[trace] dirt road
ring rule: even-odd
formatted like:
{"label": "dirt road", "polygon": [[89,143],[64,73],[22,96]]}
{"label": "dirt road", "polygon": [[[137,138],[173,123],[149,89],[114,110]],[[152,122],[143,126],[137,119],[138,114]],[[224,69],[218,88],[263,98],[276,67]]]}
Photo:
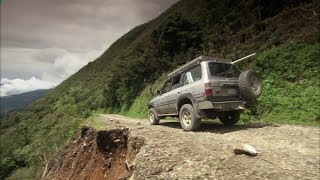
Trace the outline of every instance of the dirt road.
{"label": "dirt road", "polygon": [[[116,128],[125,127],[130,129],[130,136],[135,136],[143,138],[145,143],[138,153],[134,162],[135,165],[132,179],[320,179],[320,132],[319,128],[315,127],[308,127],[284,125],[251,124],[239,125],[232,127],[225,127],[218,123],[204,122],[199,132],[183,132],[178,121],[168,121],[162,120],[159,126],[150,126],[147,120],[134,119],[121,116],[108,114],[99,117],[105,124],[107,128]],[[245,155],[235,155],[233,149],[239,147],[245,142],[255,147],[260,155],[253,157]]]}

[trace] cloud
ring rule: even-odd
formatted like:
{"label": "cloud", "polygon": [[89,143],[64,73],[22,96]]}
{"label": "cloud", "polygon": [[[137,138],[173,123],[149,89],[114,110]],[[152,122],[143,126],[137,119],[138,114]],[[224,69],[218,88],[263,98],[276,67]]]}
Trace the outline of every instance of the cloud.
{"label": "cloud", "polygon": [[[6,70],[25,69],[22,75],[16,72],[15,71],[15,75],[25,77],[25,75],[36,75],[26,80],[20,78],[16,78],[12,79],[4,78],[1,79],[1,96],[5,96],[12,95],[35,90],[40,89],[48,89],[53,87],[59,84],[73,74],[79,70],[84,66],[97,58],[102,54],[104,50],[102,49],[98,51],[94,50],[87,52],[71,52],[63,49],[55,48],[49,48],[41,50],[27,49],[21,49],[21,48],[14,51],[10,53],[16,53],[22,56],[18,58],[22,58],[25,60],[20,63],[18,62],[13,63],[1,64],[1,65],[6,67],[5,71]],[[29,60],[33,62],[31,64]],[[41,71],[38,69],[41,68]]]}
{"label": "cloud", "polygon": [[96,59],[102,54],[104,50],[103,49],[99,50],[94,50],[86,52],[71,52],[66,50],[58,49],[57,48],[57,52],[55,55],[53,50],[51,51],[54,58],[53,57],[49,63],[51,68],[49,71],[41,73],[41,79],[59,84],[61,82],[75,73],[88,63],[95,60]]}
{"label": "cloud", "polygon": [[167,8],[178,0],[123,0],[119,1],[93,0],[90,1],[86,0],[59,0],[55,1],[49,0],[8,0],[1,3],[1,46],[14,47],[50,48],[54,46],[65,49],[85,49],[99,48],[103,43],[108,46],[122,35],[134,27],[152,19],[156,17]]}
{"label": "cloud", "polygon": [[1,96],[7,96],[15,94],[19,94],[22,93],[36,90],[41,89],[48,89],[52,88],[57,85],[46,81],[40,80],[34,77],[30,77],[32,78],[26,80],[20,79],[12,79],[2,78],[1,81],[1,86],[0,88]]}
{"label": "cloud", "polygon": [[104,0],[54,0],[7,0],[1,2],[0,10],[1,26],[1,47],[0,51],[1,67],[1,78],[16,79],[27,81],[32,77],[41,81],[58,84],[76,72],[90,61],[94,61],[97,58],[115,41],[130,30],[136,26],[146,22],[156,17],[178,0],[122,0],[118,1]]}

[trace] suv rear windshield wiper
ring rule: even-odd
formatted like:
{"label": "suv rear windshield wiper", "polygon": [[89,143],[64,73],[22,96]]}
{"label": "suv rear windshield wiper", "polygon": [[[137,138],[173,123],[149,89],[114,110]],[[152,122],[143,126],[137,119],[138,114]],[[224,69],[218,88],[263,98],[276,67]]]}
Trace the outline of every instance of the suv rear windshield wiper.
{"label": "suv rear windshield wiper", "polygon": [[236,66],[232,64],[224,63],[211,62],[209,63],[209,67],[211,75],[211,76],[226,77],[238,77],[240,75],[240,71]]}

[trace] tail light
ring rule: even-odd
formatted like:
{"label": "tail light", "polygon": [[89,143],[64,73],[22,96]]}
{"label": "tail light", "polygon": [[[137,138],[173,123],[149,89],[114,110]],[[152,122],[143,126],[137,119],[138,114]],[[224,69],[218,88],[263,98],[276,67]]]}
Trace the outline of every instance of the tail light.
{"label": "tail light", "polygon": [[205,95],[208,96],[212,96],[212,90],[211,83],[209,82],[207,83],[205,83]]}

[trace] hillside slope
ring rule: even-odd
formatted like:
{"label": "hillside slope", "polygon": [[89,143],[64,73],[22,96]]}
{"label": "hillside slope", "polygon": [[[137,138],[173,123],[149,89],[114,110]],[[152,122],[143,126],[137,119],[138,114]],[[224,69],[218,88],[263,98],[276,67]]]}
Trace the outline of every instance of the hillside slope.
{"label": "hillside slope", "polygon": [[8,111],[14,110],[26,107],[29,104],[33,102],[34,102],[47,94],[48,94],[49,90],[45,89],[46,90],[39,90],[13,95],[9,96],[1,97],[1,105],[0,110],[1,108],[0,114],[1,112],[1,117],[5,115]]}
{"label": "hillside slope", "polygon": [[[319,98],[317,91],[319,84],[314,83],[318,78],[319,60],[319,29],[319,4],[308,1],[258,1],[243,1],[217,0],[213,1],[201,0],[182,0],[170,8],[159,17],[145,24],[138,26],[123,36],[96,60],[90,63],[62,83],[46,96],[21,112],[13,112],[1,121],[0,172],[2,178],[9,175],[15,170],[21,168],[13,174],[28,177],[36,176],[48,156],[54,156],[63,146],[79,129],[80,124],[94,112],[101,110],[111,112],[126,112],[144,105],[150,97],[149,93],[145,93],[154,82],[165,73],[199,55],[210,55],[234,59],[255,51],[262,55],[252,61],[246,61],[241,67],[248,67],[253,64],[264,78],[272,79],[273,76],[285,77],[288,69],[297,67],[287,65],[304,58],[301,68],[307,74],[292,72],[289,79],[283,78],[279,81],[270,82],[269,90],[278,97],[283,97],[286,88],[283,84],[292,87],[292,97],[305,97],[301,94],[297,94],[294,90],[295,85],[303,84],[298,88],[305,90],[311,84],[315,84],[304,95],[311,93],[315,94],[307,102],[317,103]],[[270,100],[262,101],[260,108],[247,113],[247,119],[280,111],[280,108],[270,112],[269,108],[278,103],[278,99],[273,99],[274,104],[264,104]],[[274,62],[265,67],[267,61],[276,57],[277,66],[285,71],[279,71],[271,66]],[[297,58],[290,58],[290,52],[297,51],[303,49]],[[316,114],[305,120],[314,122],[320,116]],[[288,56],[278,56],[283,50],[277,48],[283,48],[287,50]],[[306,108],[311,107],[313,112],[319,112],[313,104],[307,104]],[[295,110],[299,108],[299,101],[291,107]],[[289,97],[284,105],[290,104],[291,100]],[[145,99],[141,103],[137,103],[141,98]],[[139,114],[143,114],[147,111],[143,109]],[[274,90],[273,85],[278,88]]]}

